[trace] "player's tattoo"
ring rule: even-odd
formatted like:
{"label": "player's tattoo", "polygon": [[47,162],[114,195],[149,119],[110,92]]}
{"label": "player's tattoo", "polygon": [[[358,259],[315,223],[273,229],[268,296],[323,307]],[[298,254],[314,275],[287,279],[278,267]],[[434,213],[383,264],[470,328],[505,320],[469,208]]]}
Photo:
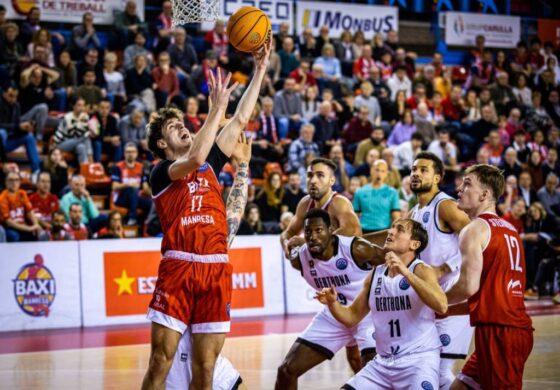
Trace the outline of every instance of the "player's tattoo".
{"label": "player's tattoo", "polygon": [[244,210],[247,202],[248,192],[248,163],[239,163],[232,188],[226,202],[226,207],[228,230],[228,247],[231,245],[236,234],[243,216]]}

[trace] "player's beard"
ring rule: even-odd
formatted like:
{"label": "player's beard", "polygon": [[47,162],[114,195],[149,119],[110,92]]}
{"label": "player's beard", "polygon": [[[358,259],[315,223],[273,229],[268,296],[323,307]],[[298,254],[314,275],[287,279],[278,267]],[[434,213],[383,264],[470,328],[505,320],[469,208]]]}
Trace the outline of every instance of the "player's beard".
{"label": "player's beard", "polygon": [[425,184],[423,182],[420,186],[415,188],[411,182],[411,186],[410,187],[412,192],[416,194],[426,193],[431,191],[433,186],[433,184],[431,183]]}
{"label": "player's beard", "polygon": [[313,193],[310,189],[309,194],[310,198],[316,201],[318,201],[322,199],[327,192],[327,190],[321,191],[318,189],[316,190],[313,191]]}

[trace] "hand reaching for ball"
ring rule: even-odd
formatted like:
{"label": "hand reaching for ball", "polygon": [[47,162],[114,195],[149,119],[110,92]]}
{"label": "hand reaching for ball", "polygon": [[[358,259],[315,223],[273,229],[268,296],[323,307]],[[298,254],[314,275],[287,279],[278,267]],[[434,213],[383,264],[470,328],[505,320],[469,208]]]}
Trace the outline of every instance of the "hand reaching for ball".
{"label": "hand reaching for ball", "polygon": [[264,44],[258,49],[252,53],[255,60],[255,65],[257,69],[265,71],[267,70],[269,63],[270,54],[272,50],[272,39],[273,41],[272,31],[269,32]]}

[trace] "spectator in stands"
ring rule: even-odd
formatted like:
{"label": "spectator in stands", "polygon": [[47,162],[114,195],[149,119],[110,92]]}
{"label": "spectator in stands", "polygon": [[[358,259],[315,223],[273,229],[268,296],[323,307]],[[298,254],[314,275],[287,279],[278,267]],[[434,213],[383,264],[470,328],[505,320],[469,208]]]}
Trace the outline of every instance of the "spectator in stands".
{"label": "spectator in stands", "polygon": [[42,142],[44,130],[47,124],[52,125],[57,123],[54,119],[49,120],[48,111],[49,113],[49,103],[53,106],[55,95],[52,87],[59,77],[58,72],[42,67],[37,64],[33,64],[21,73],[19,102],[21,103],[21,109],[22,117],[27,118],[35,123],[36,139]]}
{"label": "spectator in stands", "polygon": [[283,90],[277,92],[274,98],[274,116],[278,118],[280,122],[280,136],[283,138],[298,131],[302,124],[302,107],[300,94],[295,91],[296,81],[292,78],[288,78],[285,80]]}
{"label": "spectator in stands", "polygon": [[272,162],[281,162],[283,157],[284,151],[280,134],[280,127],[278,119],[273,115],[274,105],[273,100],[269,97],[262,98],[262,110],[258,118],[259,126],[254,145],[254,155],[265,159]]}
{"label": "spectator in stands", "polygon": [[371,167],[374,161],[381,159],[381,154],[378,149],[370,149],[367,154],[365,161],[356,168],[354,173],[354,177],[358,177],[360,179],[360,183],[367,183],[370,179],[370,175]]}
{"label": "spectator in stands", "polygon": [[529,159],[528,159],[526,168],[530,174],[532,178],[533,184],[533,189],[538,190],[543,186],[545,182],[545,178],[543,174],[540,153],[537,151],[532,151],[529,155]]}
{"label": "spectator in stands", "polygon": [[86,107],[86,111],[88,114],[92,114],[96,112],[99,104],[104,97],[105,92],[95,84],[95,78],[96,80],[95,71],[92,67],[88,69],[86,69],[83,75],[83,84],[76,88],[75,93],[75,97],[83,99],[85,103]]}
{"label": "spectator in stands", "polygon": [[434,92],[438,92],[444,100],[446,98],[450,95],[453,85],[452,76],[452,72],[451,68],[447,68],[442,75],[435,78],[434,81]]}
{"label": "spectator in stands", "polygon": [[60,77],[57,82],[59,87],[63,89],[66,93],[66,96],[70,96],[78,85],[77,74],[76,66],[72,60],[69,51],[63,50],[60,54],[58,58],[58,64],[55,70],[59,73]]}
{"label": "spectator in stands", "polygon": [[512,88],[509,84],[509,76],[506,72],[501,72],[496,75],[496,83],[489,86],[490,93],[496,109],[499,115],[505,115],[516,101],[516,98]]}
{"label": "spectator in stands", "polygon": [[199,116],[199,101],[194,97],[190,97],[186,100],[185,121],[185,125],[191,132],[196,134],[200,129],[203,123]]}
{"label": "spectator in stands", "polygon": [[49,241],[61,241],[72,240],[73,238],[69,232],[65,230],[66,218],[64,212],[57,210],[52,213],[51,220],[51,225],[50,229],[46,233]]}
{"label": "spectator in stands", "polygon": [[119,124],[119,131],[122,144],[132,143],[135,144],[138,149],[141,153],[149,153],[149,150],[147,142],[146,128],[146,121],[143,112],[139,110],[135,110],[130,114],[122,118]]}
{"label": "spectator in stands", "polygon": [[151,52],[146,49],[146,36],[141,31],[134,36],[134,42],[126,47],[124,51],[123,66],[126,71],[131,70],[134,66],[134,60],[137,56],[142,55],[147,59],[151,65],[152,61],[152,56]]}
{"label": "spectator in stands", "polygon": [[548,153],[548,148],[545,143],[545,139],[543,130],[537,129],[532,134],[532,142],[529,142],[527,145],[531,151],[536,151],[540,153],[541,161],[546,160]]}
{"label": "spectator in stands", "polygon": [[41,28],[33,33],[32,40],[27,46],[27,57],[34,58],[35,49],[38,45],[44,49],[44,55],[47,60],[45,64],[52,68],[55,65],[54,60],[54,54],[52,45],[51,40],[51,35],[47,29]]}
{"label": "spectator in stands", "polygon": [[412,134],[416,132],[416,127],[412,113],[408,108],[404,113],[402,121],[400,121],[396,124],[391,133],[387,142],[388,146],[395,146],[399,145],[404,142],[410,141]]}
{"label": "spectator in stands", "polygon": [[499,198],[497,207],[498,213],[502,215],[507,213],[511,208],[512,206],[517,200],[522,199],[519,195],[517,190],[518,186],[517,178],[513,175],[511,175],[506,177],[505,187],[503,195]]}
{"label": "spectator in stands", "polygon": [[377,149],[380,155],[383,150],[386,146],[385,137],[385,133],[381,127],[374,127],[371,133],[369,138],[365,139],[358,144],[355,155],[354,162],[354,166],[357,167],[363,163],[366,156],[371,149]]}
{"label": "spectator in stands", "polygon": [[339,142],[340,132],[337,121],[332,118],[332,107],[331,103],[327,101],[323,101],[320,105],[318,114],[311,119],[310,123],[314,125],[315,129],[313,141],[318,145],[321,154],[328,151],[328,149]]}
{"label": "spectator in stands", "polygon": [[547,137],[547,141],[546,143],[549,148],[549,150],[552,149],[556,149],[560,154],[560,132],[558,128],[554,127],[552,127],[548,132]]}
{"label": "spectator in stands", "polygon": [[223,72],[222,68],[218,64],[218,57],[214,51],[208,50],[205,55],[205,59],[199,67],[193,72],[192,76],[192,80],[198,93],[197,97],[201,102],[206,100],[209,95],[209,90],[208,83],[210,71],[216,78],[218,72]]}
{"label": "spectator in stands", "polygon": [[116,70],[117,62],[117,58],[116,54],[112,52],[108,52],[105,56],[104,63],[104,77],[106,81],[106,89],[107,95],[111,101],[117,113],[121,113],[125,104],[127,99],[123,74]]}
{"label": "spectator in stands", "polygon": [[[427,103],[421,102],[413,113],[414,119],[414,124],[416,128],[416,132],[420,133],[424,139],[424,143],[427,145],[437,137],[436,132],[434,126],[438,123],[429,109]],[[404,113],[403,116],[404,119]]]}
{"label": "spectator in stands", "polygon": [[426,99],[432,99],[434,92],[434,85],[436,73],[433,65],[428,64],[423,67],[421,75],[414,79],[413,83],[413,87],[415,90],[417,85],[423,85],[425,89],[425,93]]}
{"label": "spectator in stands", "polygon": [[474,64],[471,65],[469,75],[465,84],[466,89],[473,89],[477,91],[481,88],[490,84],[494,79],[495,73],[495,69],[493,63],[492,53],[489,49],[484,49],[481,59]]}
{"label": "spectator in stands", "polygon": [[505,151],[503,160],[500,166],[503,171],[504,177],[508,178],[511,174],[517,178],[519,178],[523,168],[521,164],[517,161],[517,154],[516,150],[512,147],[508,147]]}
{"label": "spectator in stands", "polygon": [[140,18],[137,14],[137,6],[135,0],[127,0],[124,12],[118,13],[115,17],[114,25],[115,27],[117,44],[115,48],[123,50],[128,44],[132,42],[132,37],[140,32],[146,35],[148,31],[146,23],[142,22]]}
{"label": "spectator in stands", "polygon": [[548,101],[545,105],[546,110],[548,114],[554,123],[555,126],[560,127],[560,99],[558,90],[551,90],[548,96]]}
{"label": "spectator in stands", "polygon": [[522,197],[526,204],[532,204],[538,200],[537,193],[533,187],[532,182],[532,177],[528,171],[523,171],[520,175],[518,180],[519,184],[518,191],[519,196]]}
{"label": "spectator in stands", "polygon": [[403,66],[399,66],[395,68],[394,74],[390,78],[387,83],[388,86],[391,91],[391,100],[394,101],[396,100],[397,92],[404,89],[407,98],[412,95],[411,87],[412,89],[412,84],[410,80],[406,74],[406,68]]}
{"label": "spectator in stands", "polygon": [[317,53],[321,53],[323,48],[326,44],[332,44],[332,42],[330,36],[330,30],[328,26],[326,25],[322,25],[319,29],[319,35],[316,39],[317,43]]}
{"label": "spectator in stands", "polygon": [[352,202],[353,202],[356,193],[361,186],[360,179],[356,176],[350,178],[348,189],[341,194],[344,196]]}
{"label": "spectator in stands", "polygon": [[359,57],[363,54],[363,50],[366,45],[367,45],[366,42],[364,32],[361,30],[356,30],[353,36],[352,42],[354,51],[356,53],[357,57]]}
{"label": "spectator in stands", "polygon": [[358,113],[349,121],[342,134],[342,137],[346,143],[346,146],[349,151],[355,151],[359,142],[369,137],[373,130],[373,126],[369,119],[369,109],[367,106],[363,106],[358,109]]}
{"label": "spectator in stands", "polygon": [[451,90],[450,95],[442,100],[443,115],[444,115],[446,121],[455,126],[458,130],[461,126],[460,122],[464,115],[464,104],[461,96],[462,92],[460,86],[454,86]]}
{"label": "spectator in stands", "polygon": [[532,102],[530,107],[526,107],[525,113],[525,117],[524,126],[526,130],[530,132],[534,131],[538,129],[546,129],[550,128],[554,124],[548,113],[546,109],[542,104],[542,94],[538,91],[532,91]]}
{"label": "spectator in stands", "polygon": [[0,72],[0,76],[3,76],[5,79],[12,78],[16,75],[20,62],[26,60],[24,48],[19,41],[19,27],[14,22],[7,22],[0,29],[0,62],[5,68],[4,72]]}
{"label": "spectator in stands", "polygon": [[303,88],[302,109],[302,115],[304,120],[308,121],[312,118],[318,113],[320,104],[317,99],[317,88],[315,87]]}
{"label": "spectator in stands", "polygon": [[558,149],[553,148],[548,151],[547,159],[543,162],[542,167],[543,174],[546,178],[549,173],[553,173],[560,177],[560,164],[558,161]]}
{"label": "spectator in stands", "polygon": [[[407,215],[410,210],[418,203],[416,194],[411,190],[411,180],[410,176],[406,176],[402,178],[400,189],[398,190],[399,198],[401,202],[401,215]],[[403,210],[403,201],[407,205]]]}
{"label": "spectator in stands", "polygon": [[261,220],[264,222],[274,221],[278,222],[280,219],[282,201],[284,196],[284,188],[282,182],[282,177],[281,173],[275,171],[272,172],[266,177],[264,186],[255,198],[255,202],[258,206],[261,213]]}
{"label": "spectator in stands", "polygon": [[124,230],[122,222],[122,217],[119,212],[115,210],[110,212],[108,218],[107,226],[101,228],[97,234],[96,238],[101,239],[121,239],[125,238],[124,234]]}
{"label": "spectator in stands", "polygon": [[[300,38],[299,45],[299,53],[301,58],[308,58],[317,57],[318,55],[317,42],[315,38],[311,29],[309,28],[305,28]],[[284,38],[282,41],[278,41],[278,47],[283,47]]]}
{"label": "spectator in stands", "polygon": [[158,66],[152,70],[152,77],[154,81],[153,88],[155,91],[155,95],[158,108],[168,105],[173,102],[179,107],[183,107],[185,98],[180,92],[179,81],[176,70],[172,68],[169,53],[165,52],[160,52],[158,59]]}
{"label": "spectator in stands", "polygon": [[355,212],[359,214],[360,222],[364,234],[389,228],[392,222],[400,217],[400,204],[397,190],[386,185],[385,181],[387,174],[387,163],[383,160],[376,160],[371,167],[371,184],[366,185],[358,190],[355,195],[353,202]]}
{"label": "spectator in stands", "polygon": [[319,147],[313,140],[315,129],[312,124],[304,124],[300,131],[300,137],[291,143],[288,153],[288,170],[298,170],[303,167],[306,156],[310,153],[315,156],[319,156]]}
{"label": "spectator in stands", "polygon": [[103,68],[103,64],[100,60],[100,52],[94,48],[89,48],[84,57],[83,61],[79,61],[76,66],[77,70],[77,78],[79,81],[83,80],[84,74],[86,70],[93,68],[95,71],[95,84],[100,88],[106,88],[106,83],[104,77]]}
{"label": "spectator in stands", "polygon": [[290,37],[285,37],[282,43],[282,48],[277,52],[280,58],[281,64],[280,78],[285,78],[289,76],[291,72],[295,70],[298,66],[299,62],[295,54],[295,48],[293,39]]}
{"label": "spectator in stands", "polygon": [[32,41],[33,34],[41,28],[40,24],[40,20],[41,12],[39,7],[34,6],[29,9],[26,19],[21,23],[20,37],[19,38],[21,43],[25,48]]}
{"label": "spectator in stands", "polygon": [[550,92],[556,90],[557,84],[554,72],[549,69],[544,69],[541,73],[537,78],[536,88],[542,95],[543,101],[547,102]]}
{"label": "spectator in stands", "polygon": [[424,138],[421,133],[416,132],[412,134],[410,141],[403,142],[394,149],[394,163],[396,170],[397,168],[402,175],[407,175],[409,174],[414,160],[417,154],[422,151],[422,146],[424,142]]}
{"label": "spectator in stands", "polygon": [[427,97],[425,85],[421,83],[417,83],[414,87],[414,94],[407,99],[406,101],[407,107],[413,110],[417,108],[418,104],[423,103],[421,102],[428,104],[429,106],[429,101]]}
{"label": "spectator in stands", "polygon": [[335,57],[335,52],[334,47],[331,43],[327,43],[322,47],[321,52],[321,56],[315,59],[315,64],[323,65],[324,74],[332,81],[338,81],[342,77],[341,64],[339,59]]}
{"label": "spectator in stands", "polygon": [[340,61],[341,67],[341,73],[348,77],[352,77],[352,69],[354,61],[359,55],[358,53],[354,51],[354,47],[352,43],[352,35],[350,31],[346,30],[341,33],[340,40],[335,45],[335,52],[336,58]]}
{"label": "spectator in stands", "polygon": [[544,57],[541,53],[541,40],[537,37],[533,37],[530,42],[530,47],[528,57],[528,64],[533,72],[541,68],[545,63]]}
{"label": "spectator in stands", "polygon": [[525,131],[521,128],[520,128],[513,133],[513,139],[512,146],[516,151],[518,156],[518,160],[523,164],[527,162],[530,154],[530,150],[526,143],[526,135]]}
{"label": "spectator in stands", "polygon": [[367,79],[371,84],[373,88],[373,96],[379,99],[380,97],[385,96],[390,97],[391,91],[385,82],[381,77],[381,71],[376,65],[369,70],[369,78]]}
{"label": "spectator in stands", "polygon": [[207,32],[204,37],[204,41],[206,46],[206,50],[212,51],[215,53],[221,64],[228,64],[229,61],[228,56],[228,37],[226,33],[225,22],[222,20],[216,20],[213,30]]}
{"label": "spectator in stands", "polygon": [[463,131],[470,130],[473,124],[481,118],[481,108],[479,99],[478,99],[476,90],[471,89],[467,91],[466,96],[464,103],[464,107],[465,115],[462,119],[462,127]]}
{"label": "spectator in stands", "polygon": [[335,172],[335,183],[332,187],[334,191],[341,193],[345,191],[349,186],[349,178],[354,175],[355,170],[351,163],[345,160],[343,152],[342,146],[338,144],[332,146],[330,150],[328,155],[329,159],[335,163],[338,169]]}
{"label": "spectator in stands", "polygon": [[517,101],[520,105],[529,107],[532,106],[532,94],[531,90],[527,85],[527,79],[525,75],[521,73],[517,75],[515,82],[515,86],[512,90],[517,99]]}
{"label": "spectator in stands", "polygon": [[559,179],[554,173],[550,173],[546,178],[545,185],[540,188],[537,193],[538,200],[543,206],[548,214],[556,217],[560,217],[560,193],[558,190]]}
{"label": "spectator in stands", "polygon": [[80,97],[76,97],[71,111],[65,114],[54,135],[54,142],[61,150],[75,153],[78,159],[79,164],[93,161],[92,157],[93,153],[90,136],[91,135],[88,126],[89,116],[86,110],[85,100]]}
{"label": "spectator in stands", "polygon": [[64,226],[64,230],[70,235],[71,239],[76,240],[87,240],[91,234],[89,228],[82,222],[84,218],[83,211],[83,207],[81,203],[77,202],[70,204],[69,209],[65,214],[69,214],[68,221]]}
{"label": "spectator in stands", "polygon": [[45,114],[43,107],[34,109],[22,115],[18,98],[19,93],[16,87],[12,84],[8,84],[4,89],[0,101],[0,140],[6,153],[10,152],[16,149],[21,145],[25,145],[27,157],[30,162],[33,175],[38,174],[40,167],[40,161],[33,132],[35,126],[38,126],[37,120],[43,120]]}
{"label": "spectator in stands", "polygon": [[162,2],[162,12],[157,17],[152,26],[152,34],[154,37],[153,47],[156,55],[167,49],[172,42],[174,30],[173,31],[172,18],[173,11],[171,1],[166,0]]}
{"label": "spectator in stands", "polygon": [[497,119],[494,115],[494,113],[491,106],[486,105],[481,107],[481,118],[473,124],[469,132],[473,138],[476,142],[475,146],[477,149],[481,145],[483,141],[488,135],[490,131],[497,128]]}
{"label": "spectator in stands", "polygon": [[171,59],[172,66],[181,74],[191,74],[192,70],[198,63],[198,59],[197,54],[193,45],[187,41],[187,35],[186,31],[183,27],[179,27],[174,30],[174,43],[170,45],[167,49]]}
{"label": "spectator in stands", "polygon": [[73,27],[72,32],[71,40],[69,45],[69,49],[73,59],[78,59],[84,56],[89,48],[94,48],[101,51],[103,48],[95,29],[93,12],[85,12],[82,17],[82,23]]}
{"label": "spectator in stands", "polygon": [[119,162],[113,167],[112,178],[112,190],[118,194],[115,204],[120,207],[124,207],[128,209],[128,225],[136,225],[138,222],[137,209],[142,210],[143,215],[146,216],[151,208],[150,191],[146,176],[145,177],[143,164],[137,160],[138,156],[138,149],[134,143],[126,143],[124,150],[125,159]]}
{"label": "spectator in stands", "polygon": [[36,187],[38,189],[30,195],[29,198],[34,213],[40,226],[47,231],[51,230],[52,215],[59,209],[59,200],[57,196],[51,192],[51,176],[48,171],[44,171],[39,174]]}
{"label": "spectator in stands", "polygon": [[85,224],[92,232],[96,232],[107,222],[107,215],[100,214],[89,192],[86,188],[86,183],[85,178],[81,175],[74,175],[70,182],[70,187],[71,191],[65,194],[60,201],[60,208],[65,214],[73,226],[77,227],[76,219],[73,219],[73,214],[70,206],[77,203],[80,205],[80,211],[81,219],[77,221]]}
{"label": "spectator in stands", "polygon": [[281,22],[278,27],[278,32],[274,34],[274,43],[277,47],[281,47],[283,40],[287,37],[291,37],[290,30],[290,24],[287,22]]}
{"label": "spectator in stands", "polygon": [[361,56],[360,56],[354,61],[353,70],[353,75],[355,79],[359,82],[364,82],[369,78],[371,69],[375,68],[375,61],[372,56],[372,49],[370,45],[364,45]]}
{"label": "spectator in stands", "polygon": [[512,224],[516,229],[519,234],[524,233],[524,222],[523,218],[526,213],[526,207],[525,203],[523,199],[517,199],[512,205],[510,210],[504,214],[502,218]]}
{"label": "spectator in stands", "polygon": [[514,74],[513,69],[512,71],[511,63],[503,50],[499,50],[496,54],[496,57],[494,62],[494,66],[495,70],[497,73],[501,72],[505,72],[510,76]]}
{"label": "spectator in stands", "polygon": [[402,179],[398,169],[394,165],[394,151],[390,148],[385,148],[382,153],[382,159],[386,162],[387,166],[387,176],[385,182],[388,185],[398,190],[400,188]]}
{"label": "spectator in stands", "polygon": [[369,114],[369,121],[375,126],[381,126],[381,108],[378,99],[372,95],[374,91],[371,83],[366,81],[361,84],[361,94],[357,97],[356,97],[354,105],[357,110],[364,106],[368,108]]}
{"label": "spectator in stands", "polygon": [[483,145],[483,148],[487,150],[489,154],[489,162],[491,165],[500,166],[502,162],[502,155],[504,151],[504,146],[501,142],[499,133],[496,129],[490,131],[488,138],[488,142]]}
{"label": "spectator in stands", "polygon": [[134,58],[134,68],[127,71],[125,79],[125,86],[128,98],[130,100],[133,107],[137,107],[146,112],[152,112],[156,110],[156,104],[154,92],[152,88],[152,78],[147,66],[148,65],[146,57],[142,55],[139,55]]}
{"label": "spectator in stands", "polygon": [[246,205],[244,217],[242,220],[237,235],[249,235],[266,234],[266,232],[260,216],[259,206],[254,203],[250,203]]}
{"label": "spectator in stands", "polygon": [[302,198],[305,196],[305,192],[302,190],[301,183],[301,177],[298,171],[293,170],[288,173],[288,181],[284,189],[284,193],[281,204],[283,212],[290,211],[288,212],[296,213],[297,206]]}
{"label": "spectator in stands", "polygon": [[450,170],[456,171],[459,167],[457,164],[457,147],[451,142],[450,137],[449,131],[445,128],[438,129],[438,138],[430,143],[427,151],[434,153],[444,163],[445,169]]}
{"label": "spectator in stands", "polygon": [[390,100],[388,95],[385,95],[385,91],[383,89],[379,98],[382,114],[382,120],[388,122],[392,127],[397,121],[401,120],[407,107],[406,106],[406,92],[403,90],[397,92],[396,98],[394,101]]}
{"label": "spectator in stands", "polygon": [[0,216],[4,226],[8,243],[9,242],[32,241],[36,241],[38,235],[43,231],[34,213],[26,192],[20,188],[21,180],[19,173],[11,171],[6,174],[5,184],[6,188],[0,195]]}
{"label": "spectator in stands", "polygon": [[45,168],[50,173],[51,177],[51,189],[52,193],[56,195],[60,198],[62,195],[65,188],[68,184],[68,167],[61,150],[57,147],[53,147],[50,151],[48,157]]}
{"label": "spectator in stands", "polygon": [[111,114],[111,102],[107,99],[103,99],[99,104],[97,112],[92,115],[88,123],[89,130],[94,135],[91,140],[93,149],[94,162],[101,162],[101,156],[102,152],[108,153],[112,162],[119,162],[122,158],[122,145],[118,125],[118,120],[115,116]]}

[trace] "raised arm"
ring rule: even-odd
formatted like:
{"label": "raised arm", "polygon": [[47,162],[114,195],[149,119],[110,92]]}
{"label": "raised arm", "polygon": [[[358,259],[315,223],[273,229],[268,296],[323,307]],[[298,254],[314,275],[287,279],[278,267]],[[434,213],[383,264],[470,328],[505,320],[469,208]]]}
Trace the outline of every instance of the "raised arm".
{"label": "raised arm", "polygon": [[[231,93],[236,87],[237,83],[227,88],[231,75],[230,73],[223,82],[219,72],[216,81],[210,71],[209,85],[211,98],[214,103],[204,124],[195,137],[188,153],[186,157],[178,159],[169,167],[169,177],[173,180],[178,180],[183,178],[188,174],[204,164],[214,143],[220,122],[223,117],[229,101],[229,97]],[[232,143],[235,145],[236,140]]]}
{"label": "raised arm", "polygon": [[251,156],[252,138],[247,139],[242,132],[232,155],[232,163],[236,168],[236,172],[232,188],[226,203],[226,207],[228,230],[228,247],[231,247],[233,241],[241,222],[247,201],[248,189],[248,177],[249,163]]}
{"label": "raised arm", "polygon": [[232,118],[219,134],[216,141],[221,150],[226,156],[230,156],[232,153],[240,133],[246,126],[258,100],[262,82],[265,76],[268,65],[271,48],[272,37],[269,36],[266,43],[259,51],[254,53],[255,63],[255,72],[249,85],[243,95]]}
{"label": "raised arm", "polygon": [[446,293],[449,304],[459,303],[469,298],[479,290],[480,285],[480,281],[483,265],[483,249],[489,241],[490,232],[488,226],[482,220],[473,220],[470,224],[461,231],[459,238],[459,247],[461,252],[462,260],[460,275],[456,284]]}
{"label": "raised arm", "polygon": [[368,301],[372,276],[375,268],[370,275],[367,276],[362,289],[350,306],[344,306],[339,303],[337,299],[337,293],[334,287],[324,288],[321,292],[317,292],[315,298],[320,302],[328,306],[329,310],[337,320],[347,327],[350,328],[358,324],[369,312],[369,305]]}
{"label": "raised arm", "polygon": [[297,207],[295,216],[291,219],[290,223],[285,231],[281,233],[280,237],[281,243],[284,253],[287,258],[290,258],[290,249],[288,244],[291,238],[299,235],[303,228],[303,222],[305,213],[306,213],[309,201],[309,196],[300,201]]}

